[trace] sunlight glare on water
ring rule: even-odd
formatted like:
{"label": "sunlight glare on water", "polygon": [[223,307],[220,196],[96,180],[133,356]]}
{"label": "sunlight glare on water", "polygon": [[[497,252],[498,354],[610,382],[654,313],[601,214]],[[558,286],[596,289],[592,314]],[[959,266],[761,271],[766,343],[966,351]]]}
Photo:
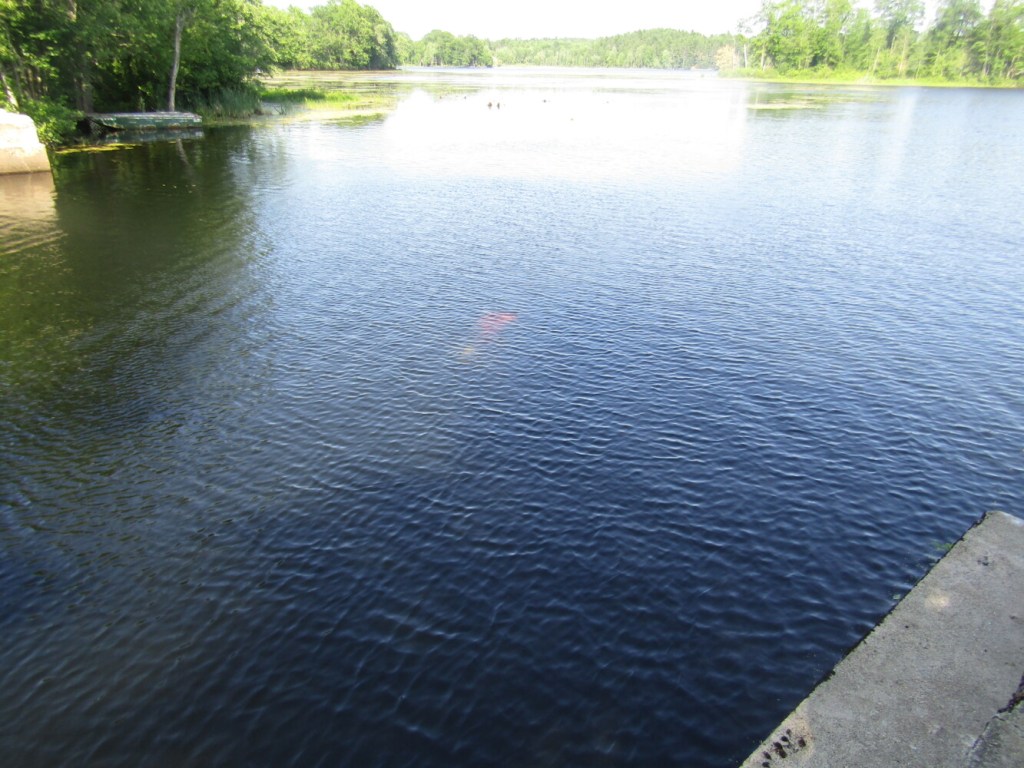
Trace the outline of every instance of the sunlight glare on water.
{"label": "sunlight glare on water", "polygon": [[[594,89],[582,89],[578,80],[527,81],[529,88],[511,87],[502,79],[496,86],[489,75],[463,76],[477,88],[469,89],[465,83],[442,92],[418,89],[402,100],[380,129],[378,158],[393,172],[516,179],[562,179],[581,182],[652,181],[728,173],[742,163],[747,95],[742,83],[723,87],[717,80],[684,77],[673,80],[608,77]],[[311,141],[309,153],[323,159],[330,149]],[[631,137],[624,145],[621,136]]]}
{"label": "sunlight glare on water", "polygon": [[3,254],[12,254],[20,250],[39,245],[59,235],[55,219],[54,197],[55,193],[52,177],[44,173],[0,175],[0,239]]}

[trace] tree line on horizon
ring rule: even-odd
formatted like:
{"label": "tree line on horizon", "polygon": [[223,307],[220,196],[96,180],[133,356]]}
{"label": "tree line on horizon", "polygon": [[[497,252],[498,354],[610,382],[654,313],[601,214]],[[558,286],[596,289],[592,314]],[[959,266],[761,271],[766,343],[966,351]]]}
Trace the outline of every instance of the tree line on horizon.
{"label": "tree line on horizon", "polygon": [[783,73],[859,73],[880,79],[903,78],[980,83],[1024,84],[1024,0],[995,0],[986,15],[978,0],[940,0],[933,22],[922,31],[925,11],[923,0],[875,0],[874,11],[854,6],[851,0],[767,0],[758,15],[741,26],[750,36],[739,35],[733,50],[723,52],[720,67]]}
{"label": "tree line on horizon", "polygon": [[941,0],[934,23],[923,29],[923,0],[876,0],[873,11],[853,6],[852,0],[766,0],[758,15],[740,23],[736,34],[709,35],[672,29],[652,29],[596,39],[482,39],[435,30],[416,41],[398,31],[371,6],[352,0],[330,0],[307,11],[294,7],[284,11],[255,0],[0,0],[0,88],[4,108],[26,111],[39,121],[67,124],[77,115],[94,111],[189,109],[215,110],[232,99],[258,104],[259,76],[276,69],[325,70],[391,69],[404,64],[448,67],[522,65],[670,68],[714,68],[753,74],[863,74],[878,78],[921,78],[982,83],[1024,84],[1024,0],[995,0],[987,15],[977,0]]}
{"label": "tree line on horizon", "polygon": [[593,39],[540,39],[530,40],[504,39],[492,43],[495,60],[500,64],[629,68],[689,69],[713,69],[716,65],[716,54],[721,47],[735,44],[735,34],[707,35],[690,31],[659,28]]}

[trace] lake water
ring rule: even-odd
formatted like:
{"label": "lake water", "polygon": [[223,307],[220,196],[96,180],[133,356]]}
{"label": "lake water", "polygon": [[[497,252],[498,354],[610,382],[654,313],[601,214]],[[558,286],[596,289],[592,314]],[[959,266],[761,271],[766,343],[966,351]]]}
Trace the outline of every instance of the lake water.
{"label": "lake water", "polygon": [[342,80],[388,93],[398,104],[387,116],[356,121],[292,120],[207,132],[203,138],[58,158],[55,180],[6,179],[0,187],[0,435],[0,751],[10,766],[208,766],[727,766],[736,765],[975,520],[993,508],[1024,514],[1024,93],[1001,91],[804,87],[724,81],[691,73],[501,70],[490,72],[407,72]]}

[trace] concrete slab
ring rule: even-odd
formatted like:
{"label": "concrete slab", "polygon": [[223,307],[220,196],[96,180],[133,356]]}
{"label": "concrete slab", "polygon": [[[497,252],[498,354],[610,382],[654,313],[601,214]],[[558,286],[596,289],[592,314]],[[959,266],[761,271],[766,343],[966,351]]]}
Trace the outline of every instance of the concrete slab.
{"label": "concrete slab", "polygon": [[39,142],[35,126],[31,118],[25,115],[0,111],[0,174],[14,174],[50,171],[49,159],[44,146]]}
{"label": "concrete slab", "polygon": [[[1024,671],[1024,521],[1001,512],[992,512],[970,530],[892,611],[744,762],[742,768],[789,768],[799,766],[834,768],[909,766],[924,768],[963,768],[986,743],[981,733],[1013,696]],[[1020,719],[1004,718],[1010,723],[993,726],[992,742],[998,733],[1001,753],[1016,761],[1006,765],[1024,766],[1024,752],[1014,753]]]}
{"label": "concrete slab", "polygon": [[1018,690],[1006,708],[990,720],[970,752],[963,768],[1021,768],[1024,764],[1024,677]]}

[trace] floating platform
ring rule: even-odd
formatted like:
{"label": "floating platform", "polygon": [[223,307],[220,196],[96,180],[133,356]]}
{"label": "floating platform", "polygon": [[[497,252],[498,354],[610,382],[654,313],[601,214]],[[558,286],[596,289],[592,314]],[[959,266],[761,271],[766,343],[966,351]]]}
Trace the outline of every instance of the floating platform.
{"label": "floating platform", "polygon": [[92,132],[99,133],[114,131],[180,130],[185,129],[194,129],[202,127],[202,118],[197,114],[186,112],[150,112],[146,113],[113,113],[88,115],[86,119]]}
{"label": "floating platform", "polygon": [[742,768],[838,768],[895,766],[929,768],[1024,767],[1024,549],[1024,521],[1002,512],[991,512],[972,528],[878,625],[742,764]]}

